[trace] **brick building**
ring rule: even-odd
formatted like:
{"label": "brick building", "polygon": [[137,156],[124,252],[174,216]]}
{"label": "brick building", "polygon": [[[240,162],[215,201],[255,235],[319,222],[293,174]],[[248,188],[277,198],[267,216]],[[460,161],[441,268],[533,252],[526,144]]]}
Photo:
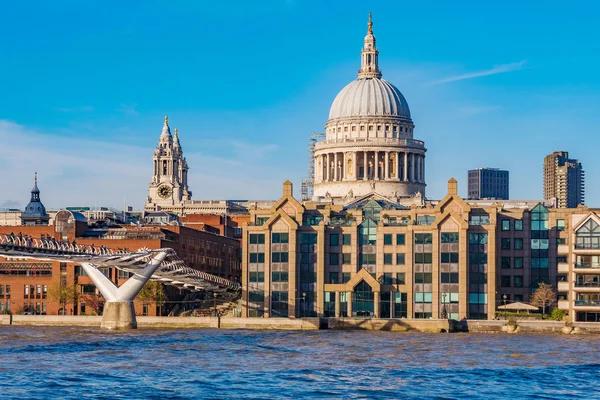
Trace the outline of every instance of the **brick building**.
{"label": "brick building", "polygon": [[[132,252],[144,248],[150,249],[173,248],[189,267],[239,282],[241,273],[239,241],[213,233],[179,225],[141,226],[113,226],[106,228],[95,228],[88,225],[84,217],[76,212],[62,210],[56,214],[52,225],[42,226],[0,226],[0,233],[5,234],[26,235],[36,238],[44,237],[81,244],[125,249]],[[49,298],[48,293],[54,285],[67,283],[76,285],[79,293],[83,295],[78,303],[67,305],[66,314],[90,313],[89,304],[85,304],[85,295],[96,295],[95,287],[79,266],[75,264],[52,261],[34,261],[12,258],[0,258],[0,311],[58,314],[62,306]],[[113,269],[105,269],[105,273],[113,282],[121,284],[130,277],[129,273]],[[138,303],[135,310],[141,314],[156,315],[156,308],[146,304]],[[169,289],[168,294],[172,300],[181,295],[178,289]]]}

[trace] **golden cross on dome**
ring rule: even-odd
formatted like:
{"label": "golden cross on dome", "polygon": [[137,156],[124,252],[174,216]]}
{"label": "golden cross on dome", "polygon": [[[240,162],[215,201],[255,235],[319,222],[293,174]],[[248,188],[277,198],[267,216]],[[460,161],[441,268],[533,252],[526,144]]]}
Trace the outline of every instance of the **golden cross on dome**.
{"label": "golden cross on dome", "polygon": [[368,29],[368,33],[371,34],[372,34],[373,30],[372,32],[372,24],[373,26],[372,18],[372,14],[373,13],[369,12]]}
{"label": "golden cross on dome", "polygon": [[168,125],[168,116],[165,116],[165,125]]}

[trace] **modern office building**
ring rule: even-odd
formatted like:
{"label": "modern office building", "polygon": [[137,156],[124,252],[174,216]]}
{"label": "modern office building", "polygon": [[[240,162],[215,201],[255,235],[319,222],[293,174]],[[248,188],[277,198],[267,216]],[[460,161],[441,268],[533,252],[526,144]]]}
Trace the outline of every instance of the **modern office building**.
{"label": "modern office building", "polygon": [[575,208],[580,204],[584,204],[585,192],[585,175],[581,164],[578,160],[569,158],[568,152],[562,151],[557,151],[545,157],[544,162],[544,200],[550,200],[554,199],[556,203],[556,207],[563,208]]}
{"label": "modern office building", "polygon": [[486,167],[470,170],[468,172],[468,199],[476,200],[483,199],[488,199],[509,200],[509,171]]}
{"label": "modern office building", "polygon": [[[456,180],[448,181],[448,194],[440,201],[415,200],[412,206],[401,205],[377,194],[370,194],[343,205],[309,202],[301,203],[292,196],[292,186],[289,181],[283,184],[283,196],[272,208],[251,210],[250,223],[244,228],[242,272],[243,300],[243,315],[248,317],[357,316],[424,318],[440,318],[444,315],[456,319],[493,319],[498,306],[505,302],[528,301],[540,282],[546,282],[556,288],[556,283],[567,278],[557,273],[557,263],[566,261],[557,252],[557,246],[568,242],[569,215],[578,210],[550,208],[541,202],[509,201],[466,201],[458,196]],[[568,298],[567,292],[558,292],[559,298]]]}

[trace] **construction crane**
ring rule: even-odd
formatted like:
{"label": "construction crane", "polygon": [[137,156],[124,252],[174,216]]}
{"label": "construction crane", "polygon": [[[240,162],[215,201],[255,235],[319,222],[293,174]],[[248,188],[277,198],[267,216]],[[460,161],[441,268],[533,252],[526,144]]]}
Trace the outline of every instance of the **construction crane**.
{"label": "construction crane", "polygon": [[309,135],[307,161],[308,165],[308,176],[302,180],[301,190],[302,200],[306,201],[311,199],[313,195],[313,186],[315,173],[314,166],[314,151],[316,143],[324,139],[326,135],[323,133],[312,133]]}

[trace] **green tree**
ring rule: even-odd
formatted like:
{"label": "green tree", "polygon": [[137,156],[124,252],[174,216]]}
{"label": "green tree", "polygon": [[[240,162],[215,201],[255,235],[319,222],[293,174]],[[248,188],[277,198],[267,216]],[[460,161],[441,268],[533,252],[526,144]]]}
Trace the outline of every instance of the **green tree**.
{"label": "green tree", "polygon": [[546,312],[546,307],[549,307],[555,304],[556,300],[556,294],[553,290],[552,286],[546,283],[542,282],[538,285],[538,289],[533,293],[531,300],[531,304],[538,307],[542,307],[542,313],[545,314]]}
{"label": "green tree", "polygon": [[164,290],[164,286],[158,281],[148,281],[141,290],[136,297],[139,300],[143,302],[151,302],[155,304],[159,307],[159,315],[162,315],[162,307],[165,303],[167,299],[166,294]]}
{"label": "green tree", "polygon": [[79,289],[77,284],[61,280],[60,282],[56,282],[48,288],[47,297],[52,300],[56,301],[62,305],[63,315],[66,315],[66,306],[69,304],[75,304],[78,302],[79,294]]}

